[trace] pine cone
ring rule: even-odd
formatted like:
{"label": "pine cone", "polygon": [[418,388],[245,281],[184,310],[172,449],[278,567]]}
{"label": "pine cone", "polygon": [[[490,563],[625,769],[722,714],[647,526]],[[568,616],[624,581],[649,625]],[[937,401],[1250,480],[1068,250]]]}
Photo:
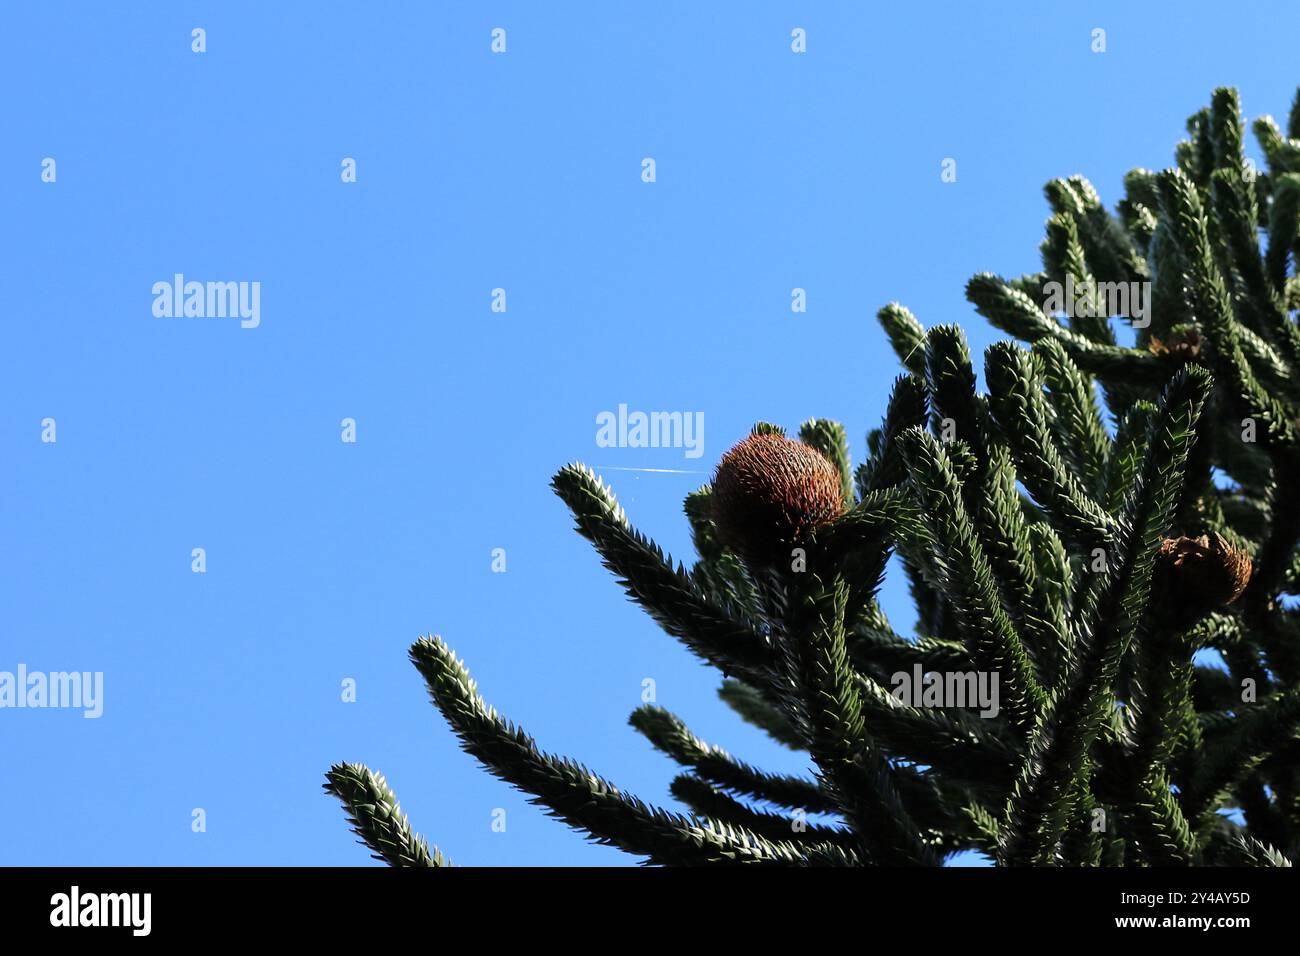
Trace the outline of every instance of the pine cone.
{"label": "pine cone", "polygon": [[1164,538],[1159,548],[1153,579],[1154,596],[1159,613],[1170,623],[1188,625],[1218,607],[1234,603],[1242,594],[1249,582],[1253,568],[1250,556],[1243,550],[1233,546],[1216,531],[1195,537]]}
{"label": "pine cone", "polygon": [[807,539],[813,531],[837,517],[844,509],[840,475],[834,466],[816,449],[776,434],[752,434],[721,457],[713,482],[712,511],[719,538],[726,546],[750,562],[768,563],[787,557],[792,546]]}
{"label": "pine cone", "polygon": [[1148,348],[1154,355],[1169,357],[1181,363],[1189,363],[1198,361],[1201,355],[1204,339],[1196,328],[1187,328],[1172,335],[1167,343],[1155,336],[1151,337]]}

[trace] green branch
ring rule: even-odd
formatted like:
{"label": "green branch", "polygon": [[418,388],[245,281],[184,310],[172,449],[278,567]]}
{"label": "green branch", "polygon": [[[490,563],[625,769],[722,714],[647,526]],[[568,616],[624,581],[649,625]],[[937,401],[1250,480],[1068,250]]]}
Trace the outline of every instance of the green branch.
{"label": "green branch", "polygon": [[803,853],[793,844],[771,842],[742,828],[686,817],[647,805],[574,761],[539,752],[531,736],[500,717],[484,702],[467,670],[440,638],[424,638],[410,648],[411,659],[426,682],[431,698],[453,729],[466,752],[478,759],[490,773],[531,795],[531,802],[543,807],[547,813],[588,834],[596,842],[611,845],[658,864],[693,865],[728,863],[806,863]]}
{"label": "green branch", "polygon": [[341,763],[332,766],[326,775],[325,791],[339,799],[343,805],[352,830],[371,851],[374,858],[395,867],[443,867],[451,865],[436,847],[431,851],[424,839],[413,831],[396,798],[383,776],[360,764]]}

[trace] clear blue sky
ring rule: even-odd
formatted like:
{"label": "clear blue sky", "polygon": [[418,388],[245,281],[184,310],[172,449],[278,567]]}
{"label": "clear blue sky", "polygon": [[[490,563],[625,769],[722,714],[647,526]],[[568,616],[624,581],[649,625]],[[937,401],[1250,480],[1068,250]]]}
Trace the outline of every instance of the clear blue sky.
{"label": "clear blue sky", "polygon": [[[572,755],[648,801],[666,803],[674,767],[625,724],[645,677],[698,734],[751,761],[795,772],[803,767],[715,700],[716,678],[624,598],[547,484],[562,464],[706,471],[759,418],[792,427],[814,415],[845,421],[859,458],[897,369],[873,313],[896,298],[929,323],[962,321],[978,350],[994,338],[962,298],[965,278],[982,269],[1014,275],[1037,268],[1048,178],[1082,172],[1112,205],[1128,168],[1168,166],[1185,120],[1220,83],[1239,86],[1248,115],[1285,115],[1297,82],[1295,4],[1163,4],[932,3],[366,4],[362,3],[10,4],[0,34],[0,201],[5,317],[0,363],[1,669],[104,671],[104,716],[57,710],[1,710],[0,864],[366,864],[320,779],[334,760],[364,761],[386,773],[418,829],[464,864],[623,864],[629,857],[582,841],[462,755],[405,656],[416,636],[441,632],[467,661],[486,698],[552,751]],[[635,523],[676,555],[690,556],[680,499],[708,475],[605,471]],[[242,330],[236,319],[154,318],[152,286],[180,272],[192,279],[261,282],[261,326]],[[705,452],[597,448],[595,416],[618,408],[704,412]],[[885,586],[886,609],[904,626],[912,617],[897,577]],[[807,289],[807,313],[791,315],[791,288]],[[491,549],[506,548],[508,573],[491,573]],[[343,157],[357,160],[358,183],[339,181]],[[507,30],[507,53],[489,51],[492,28]],[[191,573],[191,549],[206,548],[207,573]],[[1092,28],[1107,30],[1107,53],[1090,52]],[[807,30],[807,54],[790,52],[793,28]],[[207,30],[207,53],[191,53],[192,28]],[[57,444],[41,443],[42,419],[57,420]],[[357,420],[357,443],[340,441],[342,418]],[[642,158],[657,160],[657,183],[641,182]],[[958,161],[957,183],[939,181],[946,157]],[[356,679],[358,702],[340,702],[343,679]],[[496,287],[507,289],[507,313],[489,310]],[[57,182],[41,182],[43,158],[57,160]],[[206,810],[207,832],[191,832],[192,809]],[[491,831],[493,809],[506,809],[506,833]]]}

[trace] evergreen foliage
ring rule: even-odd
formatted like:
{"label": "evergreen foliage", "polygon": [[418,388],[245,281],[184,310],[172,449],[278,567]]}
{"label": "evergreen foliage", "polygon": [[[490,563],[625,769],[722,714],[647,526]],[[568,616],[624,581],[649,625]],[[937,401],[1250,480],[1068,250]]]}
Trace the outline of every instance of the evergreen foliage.
{"label": "evergreen foliage", "polygon": [[[779,428],[763,423],[723,461],[718,500],[707,484],[684,502],[698,560],[685,568],[632,526],[607,485],[582,464],[562,468],[552,486],[632,600],[722,676],[721,700],[782,745],[808,753],[810,776],[768,773],[695,736],[673,713],[651,705],[633,712],[630,724],[683,769],[670,791],[691,813],[653,808],[580,764],[548,754],[484,702],[463,664],[440,638],[418,640],[409,655],[466,752],[569,825],[654,864],[936,865],[958,850],[981,850],[1001,865],[1288,865],[1300,852],[1300,614],[1285,598],[1300,589],[1300,325],[1300,91],[1285,132],[1266,116],[1253,125],[1268,168],[1257,173],[1243,155],[1243,128],[1236,91],[1222,88],[1191,120],[1172,169],[1130,171],[1114,215],[1083,177],[1053,180],[1044,190],[1051,209],[1038,272],[1011,279],[981,273],[966,289],[979,314],[1012,337],[986,350],[982,395],[964,335],[956,325],[927,329],[902,305],[886,305],[878,317],[906,372],[895,381],[883,424],[868,436],[869,458],[854,470],[843,426],[823,419],[803,424],[797,453]],[[411,829],[382,777],[356,764],[332,768],[325,788],[343,802],[355,831],[378,858],[402,867],[446,865]],[[895,676],[921,673],[997,675],[998,712],[906,699]],[[896,554],[917,607],[917,634],[897,634],[875,598],[889,557]],[[1131,322],[1112,306],[1120,290],[1148,292],[1147,321]],[[1064,286],[1077,293],[1061,317],[1050,291]]]}

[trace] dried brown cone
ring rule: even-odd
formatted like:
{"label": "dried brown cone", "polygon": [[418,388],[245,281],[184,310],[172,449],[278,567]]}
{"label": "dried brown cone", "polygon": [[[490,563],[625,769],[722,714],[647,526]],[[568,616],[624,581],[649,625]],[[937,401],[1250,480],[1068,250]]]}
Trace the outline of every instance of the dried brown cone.
{"label": "dried brown cone", "polygon": [[790,549],[808,538],[815,530],[840,515],[844,508],[840,475],[837,470],[817,449],[774,433],[753,434],[729,450],[719,462],[712,485],[712,514],[720,541],[748,561],[764,563],[788,558]]}
{"label": "dried brown cone", "polygon": [[1148,348],[1153,354],[1171,358],[1182,363],[1196,362],[1200,358],[1204,340],[1199,331],[1194,328],[1189,328],[1172,335],[1167,343],[1155,336],[1151,337]]}
{"label": "dried brown cone", "polygon": [[1164,538],[1159,547],[1153,580],[1153,596],[1157,604],[1157,612],[1168,621],[1175,623],[1190,623],[1216,608],[1232,604],[1243,594],[1250,580],[1253,568],[1251,557],[1243,550],[1234,546],[1215,531],[1195,537]]}

